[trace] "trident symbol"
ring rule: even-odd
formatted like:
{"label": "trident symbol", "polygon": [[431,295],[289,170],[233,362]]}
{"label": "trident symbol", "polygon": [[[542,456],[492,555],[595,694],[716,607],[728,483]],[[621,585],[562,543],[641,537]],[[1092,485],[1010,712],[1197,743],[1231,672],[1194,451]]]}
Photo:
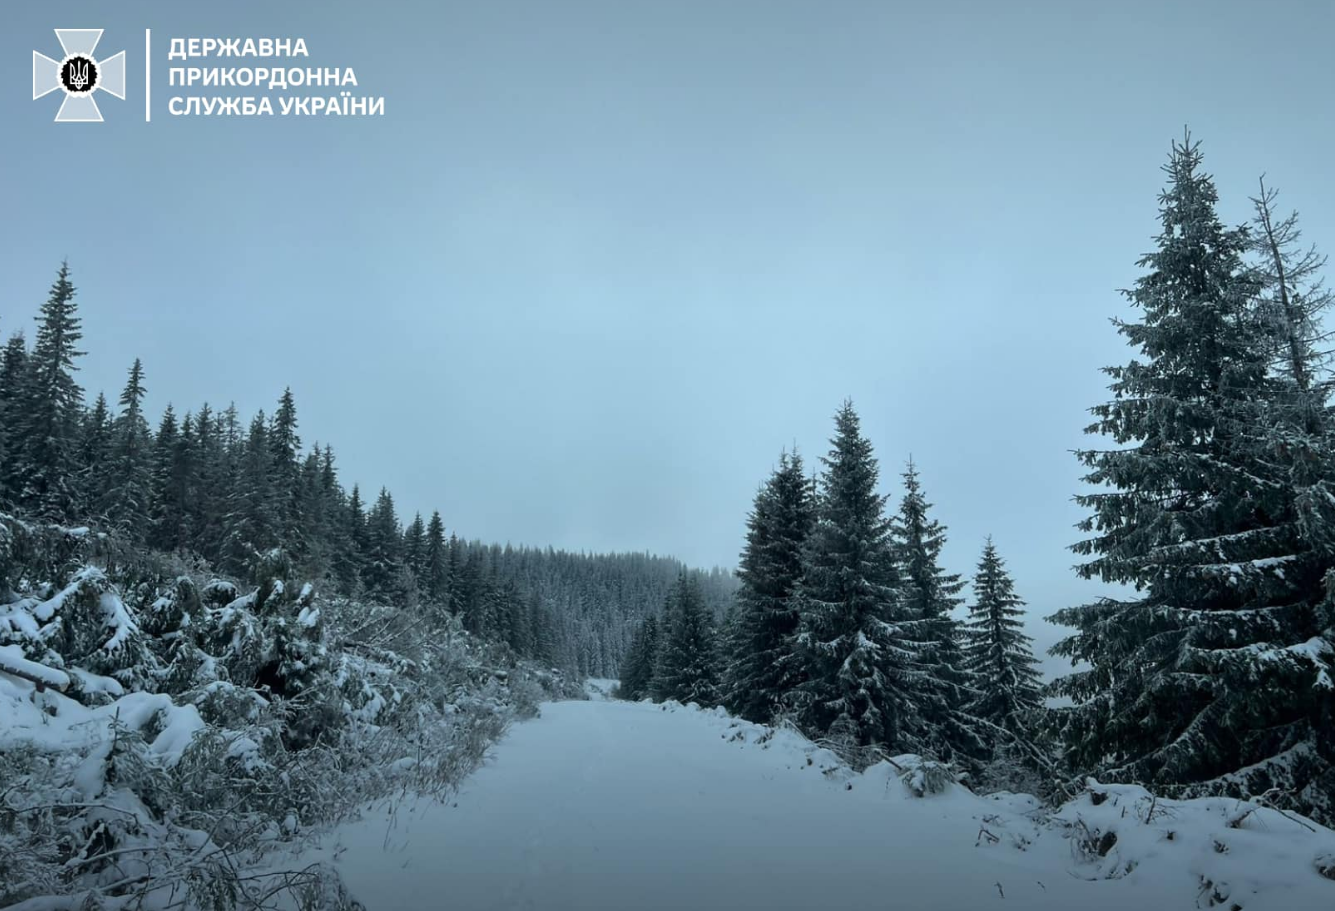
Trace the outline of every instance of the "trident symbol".
{"label": "trident symbol", "polygon": [[70,81],[76,91],[82,91],[88,83],[89,79],[89,64],[85,61],[81,63],[77,62],[71,64]]}

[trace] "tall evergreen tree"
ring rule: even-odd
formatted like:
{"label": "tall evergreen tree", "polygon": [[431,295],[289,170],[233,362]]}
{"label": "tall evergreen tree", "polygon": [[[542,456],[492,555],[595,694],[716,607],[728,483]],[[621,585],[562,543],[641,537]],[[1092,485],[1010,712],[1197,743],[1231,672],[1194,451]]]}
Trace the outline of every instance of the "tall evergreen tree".
{"label": "tall evergreen tree", "polygon": [[683,571],[665,609],[661,642],[655,666],[652,691],[656,701],[673,700],[683,703],[695,702],[703,707],[712,707],[718,704],[718,678],[713,630],[710,618],[704,605],[697,578]]}
{"label": "tall evergreen tree", "polygon": [[173,408],[169,402],[164,412],[154,444],[152,484],[152,528],[148,543],[162,550],[173,550],[189,546],[191,539],[189,515],[193,491],[192,479],[193,467],[193,419],[188,416],[183,427],[178,428]]}
{"label": "tall evergreen tree", "polygon": [[17,500],[27,509],[44,518],[59,522],[73,519],[79,505],[75,477],[79,426],[82,409],[82,390],[74,379],[75,359],[84,353],[76,348],[82,336],[68,264],[63,262],[38,318],[39,328],[31,355],[17,427],[19,442],[10,456],[24,481]]}
{"label": "tall evergreen tree", "polygon": [[656,667],[659,644],[659,626],[657,616],[649,615],[636,628],[620,670],[619,691],[622,698],[633,701],[638,701],[649,697]]}
{"label": "tall evergreen tree", "polygon": [[898,513],[892,520],[892,539],[898,560],[901,583],[901,607],[904,615],[917,623],[920,658],[925,676],[919,707],[928,742],[944,758],[962,761],[983,758],[988,748],[977,720],[967,709],[974,696],[973,684],[964,665],[957,623],[950,612],[964,602],[959,594],[965,584],[959,574],[948,573],[940,566],[940,556],[946,540],[946,528],[928,514],[931,507],[922,490],[915,464],[910,460],[903,475],[905,490]]}
{"label": "tall evergreen tree", "polygon": [[850,400],[838,411],[831,452],[821,460],[825,466],[803,577],[798,589],[799,632],[797,640],[806,665],[799,706],[804,724],[812,734],[831,734],[859,745],[883,744],[898,750],[918,745],[918,695],[924,686],[910,623],[899,606],[899,579],[883,497],[876,491],[879,469],[870,444],[861,434],[859,419]]}
{"label": "tall evergreen tree", "polygon": [[417,578],[420,586],[422,578],[425,574],[426,558],[426,529],[425,524],[420,513],[415,513],[413,521],[408,524],[403,535],[403,556],[405,564],[411,569]]}
{"label": "tall evergreen tree", "polygon": [[464,584],[464,578],[463,574],[465,562],[464,545],[453,533],[449,539],[447,569],[447,587],[444,599],[448,612],[457,615],[463,611],[461,592]]}
{"label": "tall evergreen tree", "polygon": [[339,539],[341,545],[335,549],[335,572],[345,591],[354,592],[360,588],[366,543],[366,517],[358,483],[354,483],[343,513],[342,532]]}
{"label": "tall evergreen tree", "polygon": [[[81,429],[78,461],[79,467],[79,501],[88,515],[100,504],[109,486],[111,477],[111,456],[113,441],[112,417],[104,394],[99,393],[93,407],[85,416]],[[0,417],[1,425],[4,417]]]}
{"label": "tall evergreen tree", "polygon": [[15,332],[9,339],[0,356],[0,447],[0,496],[0,506],[12,506],[16,504],[23,485],[21,458],[22,444],[19,427],[28,376],[28,351],[23,335]]}
{"label": "tall evergreen tree", "polygon": [[271,481],[273,508],[278,526],[277,530],[287,549],[298,554],[304,554],[306,547],[302,534],[303,525],[300,513],[300,460],[301,441],[297,433],[297,417],[294,397],[290,387],[284,390],[268,430],[267,439],[272,460]]}
{"label": "tall evergreen tree", "polygon": [[803,680],[794,642],[798,627],[798,611],[794,596],[803,571],[803,552],[813,524],[814,509],[800,454],[781,453],[779,464],[757,495],[747,525],[747,535],[737,574],[740,581],[729,643],[731,654],[726,676],[726,701],[731,712],[760,723],[770,722]]}
{"label": "tall evergreen tree", "polygon": [[230,492],[227,522],[228,534],[222,549],[223,564],[236,573],[248,572],[256,558],[282,542],[280,521],[273,485],[273,463],[265,414],[260,410],[253,419],[241,451],[236,478]]}
{"label": "tall evergreen tree", "polygon": [[1053,620],[1078,629],[1053,651],[1091,666],[1058,680],[1053,689],[1076,704],[1060,713],[1068,762],[1081,771],[1144,783],[1169,794],[1218,793],[1250,795],[1276,788],[1304,810],[1330,812],[1335,783],[1329,737],[1319,734],[1330,714],[1330,612],[1321,581],[1332,564],[1329,546],[1309,533],[1275,428],[1275,405],[1283,390],[1267,372],[1272,342],[1251,304],[1259,288],[1243,261],[1248,235],[1220,224],[1213,181],[1201,171],[1199,145],[1188,140],[1173,145],[1160,210],[1162,228],[1155,250],[1141,259],[1142,275],[1128,295],[1142,317],[1116,326],[1139,353],[1127,366],[1107,368],[1115,399],[1092,410],[1097,419],[1088,432],[1110,436],[1118,448],[1080,452],[1088,483],[1105,489],[1076,498],[1093,513],[1079,525],[1090,536],[1073,547],[1089,559],[1078,568],[1081,576],[1134,586],[1136,595],[1058,611]]}
{"label": "tall evergreen tree", "polygon": [[393,602],[405,598],[402,532],[391,494],[386,488],[382,488],[375,504],[367,517],[365,534],[366,542],[361,577],[368,593],[374,597]]}
{"label": "tall evergreen tree", "polygon": [[431,602],[438,605],[444,605],[448,594],[449,546],[445,538],[443,521],[438,511],[434,511],[427,525],[423,555],[423,569],[421,580],[424,592]]}
{"label": "tall evergreen tree", "polygon": [[1032,650],[1032,639],[1023,632],[1024,602],[1015,594],[1013,582],[989,535],[986,541],[973,583],[974,601],[969,607],[969,619],[965,628],[964,666],[972,673],[977,694],[971,711],[991,726],[988,736],[989,745],[995,748],[1003,736],[1026,739],[1032,734],[1037,713],[1042,708],[1041,678]]}
{"label": "tall evergreen tree", "polygon": [[137,357],[130,369],[126,384],[118,400],[121,409],[113,427],[112,459],[114,470],[102,501],[93,511],[105,517],[111,528],[130,540],[140,540],[146,535],[151,507],[151,455],[152,439],[143,411],[143,401],[146,391],[141,361]]}

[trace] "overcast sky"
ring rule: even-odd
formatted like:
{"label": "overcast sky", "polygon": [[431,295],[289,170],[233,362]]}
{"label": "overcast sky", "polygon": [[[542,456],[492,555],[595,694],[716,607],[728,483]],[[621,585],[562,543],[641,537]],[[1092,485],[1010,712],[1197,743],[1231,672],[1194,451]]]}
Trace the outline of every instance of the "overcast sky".
{"label": "overcast sky", "polygon": [[[404,516],[439,507],[449,527],[467,537],[588,550],[652,550],[702,565],[734,565],[751,496],[785,445],[823,453],[840,400],[851,395],[881,459],[886,492],[911,453],[951,537],[946,562],[968,573],[991,532],[1037,615],[1097,594],[1071,573],[1080,432],[1107,383],[1097,368],[1129,356],[1110,324],[1151,240],[1168,143],[1190,124],[1219,183],[1226,218],[1241,221],[1261,171],[1304,216],[1309,239],[1335,250],[1330,4],[776,2],[772,0],[164,3],[7,3],[1,16],[0,334],[30,326],[61,258],[69,256],[85,323],[84,386],[115,395],[134,356],[144,358],[152,410],[234,402],[247,416],[293,387],[305,442],[333,442],[346,484],[389,485]],[[165,44],[172,37],[304,37],[312,66],[355,67],[362,94],[386,97],[381,119],[171,118]],[[53,124],[56,98],[29,99],[31,50],[60,57],[52,27],[105,28],[98,58],[127,49],[129,98],[100,97],[105,124]],[[143,29],[154,31],[154,119],[143,123]]]}

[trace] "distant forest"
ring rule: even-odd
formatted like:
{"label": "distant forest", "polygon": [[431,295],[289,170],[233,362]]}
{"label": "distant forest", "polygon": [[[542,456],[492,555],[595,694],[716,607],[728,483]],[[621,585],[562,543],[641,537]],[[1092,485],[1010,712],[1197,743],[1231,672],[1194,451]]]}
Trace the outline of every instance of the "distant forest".
{"label": "distant forest", "polygon": [[[448,530],[439,511],[404,521],[385,487],[368,498],[357,484],[344,488],[332,445],[302,446],[295,397],[285,389],[271,415],[259,412],[245,422],[233,405],[217,410],[207,403],[181,414],[169,403],[152,427],[144,406],[149,380],[145,366],[135,357],[114,405],[101,392],[89,403],[77,378],[83,338],[75,285],[65,262],[38,314],[35,340],[30,346],[21,330],[13,332],[0,355],[0,510],[61,525],[87,525],[132,549],[171,555],[186,569],[247,577],[265,553],[281,546],[297,577],[319,580],[324,592],[457,616],[470,633],[507,644],[519,655],[581,675],[614,676],[627,648],[633,623],[660,609],[684,566],[675,559],[638,553],[583,554],[471,542]],[[736,583],[729,572],[717,568],[698,577],[711,611],[722,617]]]}

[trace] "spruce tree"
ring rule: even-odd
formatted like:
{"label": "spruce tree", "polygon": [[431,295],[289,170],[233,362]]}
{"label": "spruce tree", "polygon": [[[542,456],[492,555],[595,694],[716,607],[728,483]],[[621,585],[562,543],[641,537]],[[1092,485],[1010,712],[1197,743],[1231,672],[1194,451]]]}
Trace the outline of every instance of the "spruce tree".
{"label": "spruce tree", "polygon": [[365,532],[366,539],[361,576],[365,588],[371,596],[392,603],[399,603],[405,597],[402,531],[390,492],[382,487],[375,504],[367,517]]}
{"label": "spruce tree", "polygon": [[461,597],[461,591],[463,583],[463,571],[465,562],[464,545],[455,534],[451,534],[448,547],[447,578],[444,602],[447,609],[451,614],[457,615],[462,612]]}
{"label": "spruce tree", "polygon": [[121,409],[113,427],[112,461],[114,469],[101,502],[93,510],[105,518],[111,528],[132,541],[142,540],[147,533],[151,506],[151,475],[152,439],[143,411],[143,400],[146,393],[142,363],[137,357],[130,369],[126,384],[118,400]]}
{"label": "spruce tree", "polygon": [[876,492],[879,470],[869,442],[861,434],[858,416],[848,400],[838,412],[831,452],[821,460],[825,466],[802,580],[798,587],[799,632],[797,638],[806,678],[798,693],[802,721],[812,735],[832,734],[855,745],[883,744],[896,751],[918,745],[917,697],[923,686],[912,626],[899,608],[899,579],[883,497]]}
{"label": "spruce tree", "polygon": [[659,624],[656,615],[650,615],[640,622],[635,630],[620,670],[619,691],[621,698],[632,701],[637,701],[650,697],[656,667],[659,643]]}
{"label": "spruce tree", "polygon": [[366,519],[364,505],[361,498],[359,485],[355,483],[341,512],[343,520],[334,557],[336,575],[345,591],[355,593],[360,589],[366,542]]}
{"label": "spruce tree", "polygon": [[252,420],[245,442],[242,446],[236,477],[230,492],[227,521],[228,533],[222,549],[222,558],[226,567],[238,574],[248,572],[258,557],[282,543],[280,518],[274,490],[273,465],[268,423],[262,410]]}
{"label": "spruce tree", "polygon": [[736,604],[728,641],[730,660],[727,670],[726,702],[731,712],[750,720],[767,724],[802,682],[801,664],[794,652],[799,616],[794,596],[803,571],[803,552],[813,524],[814,509],[801,457],[795,451],[782,453],[778,466],[756,496],[747,524],[747,535],[737,574],[741,584],[735,596]]}
{"label": "spruce tree", "polygon": [[14,507],[22,488],[21,460],[22,440],[18,430],[28,376],[28,352],[23,335],[15,332],[10,338],[0,356],[0,440],[4,447],[0,461],[0,507]]}
{"label": "spruce tree", "polygon": [[73,518],[79,504],[75,479],[79,425],[82,412],[82,390],[74,379],[75,359],[84,353],[76,348],[82,336],[75,300],[75,288],[69,278],[68,263],[63,263],[38,318],[39,328],[31,355],[15,428],[20,442],[10,457],[23,480],[17,501],[35,515],[60,523]]}
{"label": "spruce tree", "polygon": [[1140,319],[1115,323],[1138,354],[1125,366],[1108,368],[1114,400],[1096,407],[1090,432],[1110,437],[1115,448],[1080,452],[1088,483],[1102,489],[1076,497],[1092,513],[1079,527],[1091,536],[1073,546],[1087,560],[1078,569],[1082,576],[1134,587],[1132,596],[1061,610],[1052,619],[1078,631],[1055,646],[1054,653],[1091,665],[1057,681],[1052,691],[1076,703],[1059,713],[1067,760],[1075,769],[1116,780],[1138,781],[1168,794],[1220,793],[1247,796],[1275,789],[1305,811],[1330,813],[1335,784],[1328,737],[1319,733],[1330,716],[1330,610],[1321,581],[1332,564],[1330,547],[1311,533],[1285,461],[1282,385],[1266,372],[1273,343],[1252,304],[1261,288],[1243,260],[1249,237],[1220,224],[1213,181],[1201,171],[1200,147],[1189,139],[1173,145],[1160,204],[1161,226],[1156,248],[1139,262],[1146,271],[1127,294]]}
{"label": "spruce tree", "polygon": [[183,428],[178,428],[173,407],[169,402],[164,412],[154,444],[151,504],[151,517],[152,523],[149,543],[156,548],[169,551],[188,546],[190,537],[189,512],[192,497],[193,419],[188,417]]}
{"label": "spruce tree", "polygon": [[297,432],[297,417],[294,397],[290,388],[285,388],[267,432],[267,440],[272,460],[270,473],[274,516],[277,523],[277,532],[287,550],[299,554],[305,552],[305,542],[301,539],[302,520],[299,510],[300,471],[299,458],[301,442]]}
{"label": "spruce tree", "polygon": [[420,513],[415,513],[413,521],[408,524],[403,536],[403,556],[405,564],[415,575],[420,586],[425,573],[426,563],[426,531],[425,524]]}
{"label": "spruce tree", "polygon": [[702,707],[712,707],[718,704],[718,679],[713,628],[701,595],[698,580],[683,570],[665,608],[661,641],[656,660],[652,688],[655,701],[674,700],[683,703],[695,702]]}
{"label": "spruce tree", "polygon": [[1041,679],[1032,650],[1032,639],[1023,632],[1024,602],[1015,594],[1013,582],[989,535],[986,541],[972,586],[974,595],[965,629],[964,665],[971,674],[977,692],[970,711],[990,726],[986,734],[989,745],[996,749],[1005,739],[1028,740],[1034,728],[1037,715],[1042,706]]}
{"label": "spruce tree", "polygon": [[946,540],[946,528],[929,514],[931,505],[925,498],[915,464],[910,460],[903,474],[905,493],[892,523],[892,539],[898,561],[901,584],[901,611],[917,624],[920,659],[925,676],[919,708],[929,745],[944,758],[961,762],[984,757],[988,749],[978,720],[967,710],[976,692],[964,664],[958,625],[951,612],[965,600],[958,595],[965,585],[960,575],[946,572],[940,565],[940,556]]}
{"label": "spruce tree", "polygon": [[426,530],[421,581],[424,592],[431,603],[444,606],[448,592],[448,577],[449,545],[444,535],[443,521],[438,511],[433,511]]}
{"label": "spruce tree", "polygon": [[[84,506],[85,513],[95,509],[101,503],[110,483],[112,467],[110,463],[113,441],[113,428],[109,406],[104,395],[99,393],[92,409],[88,411],[82,423],[78,462],[80,466],[78,482],[80,491],[79,500]],[[2,415],[4,405],[0,404],[0,424],[4,423]]]}

